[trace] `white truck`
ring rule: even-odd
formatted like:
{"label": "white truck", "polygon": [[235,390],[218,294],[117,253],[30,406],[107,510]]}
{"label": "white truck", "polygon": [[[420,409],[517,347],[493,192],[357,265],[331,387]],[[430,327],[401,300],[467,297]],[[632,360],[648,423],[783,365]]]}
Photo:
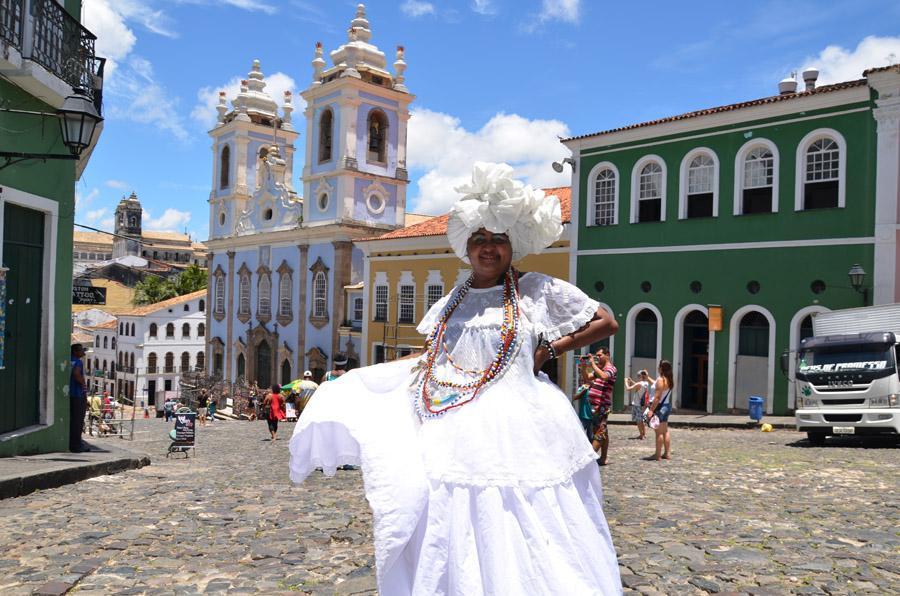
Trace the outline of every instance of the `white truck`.
{"label": "white truck", "polygon": [[[898,343],[900,339],[900,303],[819,313],[813,319],[814,336],[802,340],[796,354],[796,372],[795,376],[796,400],[795,420],[798,431],[806,432],[811,444],[822,445],[829,435],[893,435],[900,438],[900,378],[898,374]],[[786,358],[782,359],[782,367],[786,368]]]}

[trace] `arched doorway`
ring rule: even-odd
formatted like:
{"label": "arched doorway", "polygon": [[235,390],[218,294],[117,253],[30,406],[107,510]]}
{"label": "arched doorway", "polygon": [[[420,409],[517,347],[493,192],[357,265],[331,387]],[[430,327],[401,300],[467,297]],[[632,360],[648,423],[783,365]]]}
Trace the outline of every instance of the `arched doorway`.
{"label": "arched doorway", "polygon": [[770,373],[769,366],[770,352],[769,348],[770,328],[768,320],[761,312],[753,310],[748,312],[741,317],[738,324],[737,353],[735,360],[735,381],[734,408],[742,410],[749,410],[749,396],[757,396],[764,397],[768,403],[772,397],[769,393],[769,381]]}
{"label": "arched doorway", "polygon": [[272,382],[271,374],[272,360],[272,352],[268,341],[264,340],[257,346],[256,355],[256,381],[260,387],[269,387]]}
{"label": "arched doorway", "polygon": [[285,359],[282,364],[281,369],[281,384],[285,385],[289,383],[293,380],[291,377],[291,365],[289,360]]}
{"label": "arched doorway", "polygon": [[246,363],[245,358],[243,353],[237,355],[236,370],[237,378],[241,379],[245,378],[246,374]]}
{"label": "arched doorway", "polygon": [[792,354],[789,360],[788,377],[785,381],[787,385],[788,403],[788,408],[793,410],[796,406],[796,387],[794,383],[790,381],[796,373],[796,360],[794,356],[802,340],[813,335],[813,318],[819,313],[828,311],[830,309],[817,305],[802,308],[795,313],[791,320],[790,327],[788,348]]}
{"label": "arched doorway", "polygon": [[633,338],[630,373],[632,376],[642,369],[646,369],[653,377],[657,367],[659,355],[658,350],[658,341],[659,321],[654,311],[648,308],[644,308],[636,313],[633,325]]}
{"label": "arched doorway", "polygon": [[694,310],[685,317],[683,323],[681,354],[681,370],[676,372],[680,391],[680,408],[707,411],[709,343],[708,319],[704,313],[698,310]]}

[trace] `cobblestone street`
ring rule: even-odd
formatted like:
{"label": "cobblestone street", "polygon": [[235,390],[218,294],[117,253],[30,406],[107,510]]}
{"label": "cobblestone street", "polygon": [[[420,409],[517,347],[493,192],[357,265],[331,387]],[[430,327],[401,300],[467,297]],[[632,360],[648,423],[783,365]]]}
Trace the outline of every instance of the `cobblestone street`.
{"label": "cobblestone street", "polygon": [[[164,459],[169,427],[159,420],[140,421],[132,449],[144,450],[154,459],[151,466],[0,502],[0,594],[27,594],[52,582],[61,591],[73,583],[78,594],[246,592],[374,593],[375,577],[369,513],[359,471],[340,471],[333,480],[316,475],[301,487],[291,486],[287,477],[287,444],[294,425],[283,424],[277,443],[270,443],[262,422],[218,422],[198,429],[198,452],[189,459]],[[789,431],[672,430],[673,461],[643,461],[653,451],[649,441],[633,440],[634,427],[612,426],[611,464],[602,470],[607,512],[627,592],[656,593],[844,594],[853,593],[897,593],[900,582],[900,519],[896,499],[900,489],[899,450],[892,441],[863,443],[850,439],[810,448],[801,434]]]}

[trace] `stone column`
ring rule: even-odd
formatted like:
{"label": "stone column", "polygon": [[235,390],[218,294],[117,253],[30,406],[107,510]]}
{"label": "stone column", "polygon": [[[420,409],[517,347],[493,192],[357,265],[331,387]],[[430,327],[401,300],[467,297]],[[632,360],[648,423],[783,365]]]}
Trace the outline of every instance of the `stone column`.
{"label": "stone column", "polygon": [[226,309],[226,338],[223,353],[223,357],[225,360],[225,378],[228,382],[233,380],[232,373],[232,363],[234,312],[233,310],[234,282],[235,275],[234,268],[234,261],[235,253],[232,249],[226,252],[228,259],[226,292],[227,290]]}
{"label": "stone column", "polygon": [[339,328],[344,319],[345,309],[345,295],[344,286],[350,283],[352,259],[352,243],[348,241],[333,241],[334,253],[334,260],[332,272],[333,286],[333,299],[331,315],[332,346],[331,355],[332,361],[336,352],[340,351],[339,338]]}
{"label": "stone column", "polygon": [[872,111],[877,123],[877,144],[875,193],[876,203],[875,226],[874,267],[873,281],[874,289],[873,304],[888,304],[897,302],[900,295],[900,278],[897,274],[898,258],[898,234],[897,225],[900,220],[900,202],[898,198],[900,194],[900,96],[890,96],[876,101],[879,107]]}
{"label": "stone column", "polygon": [[306,370],[305,361],[305,336],[307,315],[306,302],[307,283],[309,271],[308,258],[308,245],[303,244],[297,246],[299,253],[299,262],[297,272],[297,277],[299,284],[299,289],[297,309],[298,336],[297,341],[297,362],[299,373],[298,378]]}

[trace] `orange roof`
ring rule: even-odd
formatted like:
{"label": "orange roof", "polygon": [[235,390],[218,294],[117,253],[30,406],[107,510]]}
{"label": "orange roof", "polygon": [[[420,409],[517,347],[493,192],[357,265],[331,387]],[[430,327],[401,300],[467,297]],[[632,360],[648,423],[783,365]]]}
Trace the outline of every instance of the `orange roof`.
{"label": "orange roof", "polygon": [[94,330],[105,329],[113,329],[117,327],[117,319],[112,319],[108,321],[92,327],[90,328]]}
{"label": "orange roof", "polygon": [[[392,231],[377,237],[362,239],[362,241],[385,240],[418,237],[437,236],[446,234],[447,228],[448,214],[432,217],[423,222]],[[571,223],[571,187],[555,187],[543,189],[546,195],[556,195],[560,201],[563,223]]]}
{"label": "orange roof", "polygon": [[188,235],[176,232],[155,230],[145,230],[142,234],[142,238],[149,239],[168,240],[190,242],[190,239]]}
{"label": "orange roof", "polygon": [[900,72],[900,63],[896,63],[887,66],[877,67],[871,68],[864,71],[863,76],[868,76],[870,73],[881,72],[893,69]]}
{"label": "orange roof", "polygon": [[404,220],[404,227],[410,226],[427,220],[432,218],[433,216],[429,215],[412,213],[406,212]]}
{"label": "orange roof", "polygon": [[120,313],[119,316],[142,316],[166,308],[179,305],[194,299],[204,297],[207,292],[206,288],[195,292],[179,296],[151,304],[141,306],[126,312]]}
{"label": "orange roof", "polygon": [[[813,90],[794,93],[782,94],[733,104],[694,111],[682,114],[592,133],[562,139],[561,142],[581,139],[628,130],[699,117],[724,112],[733,111],[749,107],[786,101],[867,85],[866,78],[857,80],[828,85],[824,85]],[[866,72],[872,72],[879,69],[874,69]]]}
{"label": "orange roof", "polygon": [[78,243],[94,243],[112,246],[113,242],[113,236],[110,234],[98,232],[91,232],[73,231],[73,242]]}

